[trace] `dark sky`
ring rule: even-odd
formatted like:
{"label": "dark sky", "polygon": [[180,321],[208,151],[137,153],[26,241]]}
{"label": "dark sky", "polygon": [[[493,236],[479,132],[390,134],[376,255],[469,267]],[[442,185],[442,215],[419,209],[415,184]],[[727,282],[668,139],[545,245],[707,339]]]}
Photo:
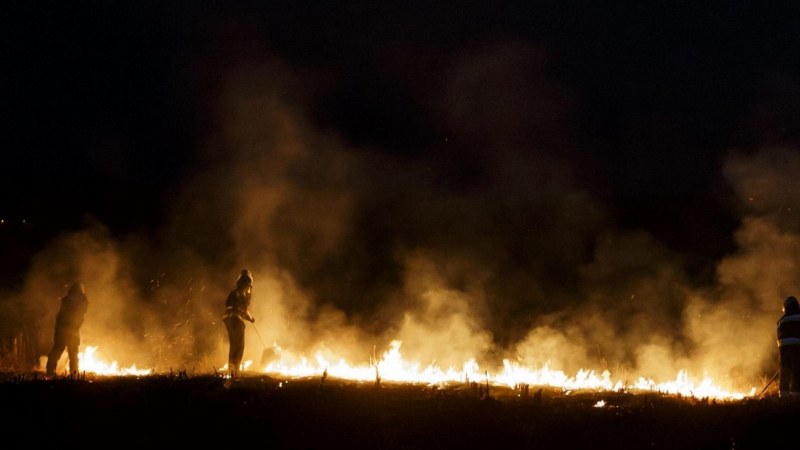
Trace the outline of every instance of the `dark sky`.
{"label": "dark sky", "polygon": [[[456,189],[481,190],[487,129],[493,133],[490,146],[518,146],[568,161],[581,184],[607,205],[619,227],[644,228],[672,247],[708,262],[729,251],[737,220],[720,173],[723,157],[732,150],[746,152],[773,145],[796,146],[800,137],[800,17],[796,2],[665,2],[499,1],[485,2],[333,2],[329,1],[201,2],[194,6],[169,2],[88,2],[77,6],[63,2],[26,2],[3,12],[2,132],[0,215],[4,220],[5,275],[22,273],[26,256],[62,230],[79,228],[86,213],[96,217],[118,235],[161,228],[181,182],[209,164],[204,149],[223,123],[216,108],[227,75],[240,65],[279,60],[301,79],[302,90],[282,95],[301,98],[304,112],[315,131],[336,135],[347,147],[417,162],[439,172],[435,181]],[[444,87],[443,80],[462,55],[477,55],[487,62],[481,75],[492,79],[480,112],[472,118],[443,113],[440,102],[432,101]],[[529,136],[526,123],[537,123],[541,129]],[[520,111],[532,120],[516,123]],[[525,87],[506,92],[506,84]],[[700,224],[691,217],[708,217]]]}

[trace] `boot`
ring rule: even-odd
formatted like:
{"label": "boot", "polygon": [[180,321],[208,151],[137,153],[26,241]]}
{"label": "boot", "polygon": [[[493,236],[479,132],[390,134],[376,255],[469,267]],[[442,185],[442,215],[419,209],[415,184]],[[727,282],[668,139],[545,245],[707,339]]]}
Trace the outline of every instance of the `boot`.
{"label": "boot", "polygon": [[238,371],[239,365],[233,362],[229,362],[229,369],[231,379],[239,377],[238,376]]}
{"label": "boot", "polygon": [[58,361],[53,361],[52,358],[48,358],[48,360],[46,364],[46,375],[50,377],[51,377],[55,376],[56,366],[56,362]]}

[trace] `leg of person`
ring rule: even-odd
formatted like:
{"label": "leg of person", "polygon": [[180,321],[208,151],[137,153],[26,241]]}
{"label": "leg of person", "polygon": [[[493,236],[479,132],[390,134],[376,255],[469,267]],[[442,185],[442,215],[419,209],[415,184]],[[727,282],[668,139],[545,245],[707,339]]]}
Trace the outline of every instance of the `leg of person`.
{"label": "leg of person", "polygon": [[228,362],[228,368],[230,372],[233,368],[231,365],[232,354],[234,345],[234,329],[231,317],[227,317],[222,321],[225,325],[228,339],[229,343]]}
{"label": "leg of person", "polygon": [[789,392],[792,397],[796,397],[800,396],[800,346],[794,345],[789,347],[790,357],[790,371],[791,375],[790,380]]}
{"label": "leg of person", "polygon": [[54,346],[48,356],[48,359],[46,365],[46,374],[51,376],[55,374],[57,364],[64,350],[64,346]]}
{"label": "leg of person", "polygon": [[245,346],[245,322],[240,320],[240,326],[238,332],[238,343],[236,355],[235,354],[238,367],[240,367],[241,363],[242,363]]}
{"label": "leg of person", "polygon": [[46,365],[46,373],[51,376],[55,374],[57,364],[67,345],[64,338],[62,334],[57,333],[54,337],[54,343],[52,349],[48,355],[48,359]]}
{"label": "leg of person", "polygon": [[779,393],[780,397],[788,397],[791,390],[793,373],[792,366],[792,354],[790,346],[783,346],[779,348],[780,375],[779,382]]}
{"label": "leg of person", "polygon": [[244,324],[240,319],[233,317],[224,319],[229,340],[228,366],[230,373],[234,376],[237,374],[243,353],[244,329]]}
{"label": "leg of person", "polygon": [[75,342],[71,342],[67,345],[67,349],[69,364],[69,371],[70,375],[74,377],[78,376],[79,372],[79,345]]}
{"label": "leg of person", "polygon": [[245,331],[244,322],[238,319],[235,324],[234,337],[232,341],[233,344],[231,348],[230,363],[232,367],[234,367],[237,375],[241,367],[244,349],[244,339]]}

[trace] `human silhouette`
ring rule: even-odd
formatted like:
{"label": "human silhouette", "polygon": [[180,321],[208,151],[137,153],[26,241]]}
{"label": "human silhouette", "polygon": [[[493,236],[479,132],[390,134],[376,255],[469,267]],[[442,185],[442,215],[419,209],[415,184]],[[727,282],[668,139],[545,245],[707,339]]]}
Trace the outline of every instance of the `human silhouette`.
{"label": "human silhouette", "polygon": [[229,294],[225,303],[225,311],[223,319],[228,334],[229,344],[228,367],[232,378],[238,376],[243,356],[245,344],[245,321],[256,322],[249,311],[252,289],[252,285],[253,279],[251,273],[246,269],[242,269],[235,287]]}
{"label": "human silhouette", "polygon": [[795,296],[789,296],[783,301],[783,314],[777,323],[777,334],[779,350],[780,373],[779,386],[779,396],[784,397],[800,397],[800,304]]}
{"label": "human silhouette", "polygon": [[79,282],[75,282],[70,286],[67,294],[62,297],[59,311],[56,319],[53,346],[48,356],[46,367],[46,373],[50,376],[54,375],[57,364],[65,348],[68,354],[70,376],[76,376],[79,372],[79,360],[78,353],[80,342],[80,329],[84,321],[84,317],[88,307],[88,300],[85,293],[85,286]]}

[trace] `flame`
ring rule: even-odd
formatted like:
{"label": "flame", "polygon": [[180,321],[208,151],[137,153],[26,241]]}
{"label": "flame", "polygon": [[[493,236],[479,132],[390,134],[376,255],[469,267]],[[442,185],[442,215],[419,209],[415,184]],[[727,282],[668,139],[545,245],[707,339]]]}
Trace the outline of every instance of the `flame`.
{"label": "flame", "polygon": [[[432,386],[474,382],[513,388],[524,385],[559,388],[568,394],[573,391],[586,390],[618,392],[629,391],[653,392],[699,398],[709,398],[725,400],[740,400],[756,394],[756,388],[752,387],[748,393],[729,391],[722,388],[706,373],[699,380],[692,378],[686,370],[680,370],[674,380],[659,382],[641,376],[631,385],[615,379],[608,370],[600,371],[581,369],[573,377],[559,370],[552,370],[547,363],[538,369],[526,367],[508,359],[504,360],[502,370],[496,373],[481,369],[475,359],[469,359],[459,367],[443,368],[434,363],[423,366],[420,362],[404,360],[400,351],[401,341],[394,340],[381,358],[356,366],[341,358],[333,359],[319,351],[310,359],[304,355],[297,355],[282,349],[277,344],[273,345],[275,360],[256,370],[252,361],[247,359],[239,370],[246,371],[252,370],[285,378],[329,377],[364,382],[379,382],[383,381],[420,384]],[[97,346],[87,346],[84,352],[80,353],[81,370],[100,375],[139,376],[154,374],[153,369],[138,369],[135,364],[128,368],[120,368],[116,361],[107,364],[97,357]],[[226,363],[221,370],[229,371]],[[605,403],[595,406],[603,407]]]}
{"label": "flame", "polygon": [[109,363],[104,362],[97,358],[97,346],[87,346],[83,352],[79,352],[80,370],[89,373],[100,375],[141,376],[150,374],[153,371],[149,369],[137,369],[135,364],[127,368],[120,368],[117,361],[113,361]]}
{"label": "flame", "polygon": [[538,369],[527,368],[507,359],[503,361],[503,370],[497,373],[481,370],[475,359],[469,359],[460,367],[442,368],[433,363],[423,367],[420,363],[403,359],[400,351],[401,341],[393,341],[381,358],[371,364],[351,365],[343,359],[332,361],[325,357],[322,352],[317,352],[313,360],[282,351],[278,345],[273,346],[279,359],[264,366],[262,372],[287,377],[311,377],[320,375],[359,381],[387,381],[411,383],[423,383],[431,385],[476,381],[513,388],[522,385],[546,386],[560,388],[567,392],[575,390],[622,391],[647,391],[695,397],[705,397],[727,400],[741,400],[756,393],[755,386],[747,393],[728,391],[716,385],[713,379],[706,374],[698,381],[692,379],[686,370],[680,370],[675,379],[659,383],[641,376],[634,384],[627,384],[620,380],[614,380],[609,370],[600,371],[581,369],[573,376],[569,376],[562,371],[552,369],[546,364]]}
{"label": "flame", "polygon": [[[243,362],[239,368],[240,371],[245,371],[249,370],[252,366],[253,364],[252,360],[247,360]],[[229,365],[226,363],[222,368],[223,371],[229,371]]]}
{"label": "flame", "polygon": [[715,385],[713,380],[706,373],[699,383],[695,383],[690,380],[686,370],[680,370],[675,380],[659,384],[651,380],[640,377],[633,387],[635,389],[678,394],[695,397],[701,397],[718,398],[740,400],[746,397],[755,395],[756,390],[754,386],[748,394],[728,392]]}

